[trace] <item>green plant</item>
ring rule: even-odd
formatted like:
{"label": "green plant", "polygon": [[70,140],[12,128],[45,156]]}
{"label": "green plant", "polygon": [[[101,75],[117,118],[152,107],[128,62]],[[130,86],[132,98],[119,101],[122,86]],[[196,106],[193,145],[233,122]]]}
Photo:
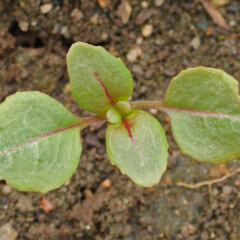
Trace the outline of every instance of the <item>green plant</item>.
{"label": "green plant", "polygon": [[146,112],[138,109],[153,108],[163,110],[169,114],[172,126],[173,134],[183,153],[188,155],[200,161],[219,163],[234,159],[240,156],[240,103],[238,93],[238,82],[233,78],[221,70],[202,67],[187,69],[178,74],[171,82],[163,102],[145,101],[127,102],[132,93],[133,83],[130,73],[120,59],[114,57],[101,47],[96,47],[80,42],[72,45],[67,55],[67,62],[72,94],[82,109],[98,114],[87,118],[77,118],[69,112],[57,101],[40,92],[25,92],[17,93],[7,98],[0,106],[0,178],[5,180],[17,190],[46,192],[58,187],[71,177],[77,167],[81,151],[80,130],[94,122],[102,120],[109,120],[106,135],[107,154],[112,163],[118,167],[122,173],[127,175],[137,184],[144,187],[149,187],[158,183],[162,175],[166,170],[168,145],[164,131],[158,120]]}

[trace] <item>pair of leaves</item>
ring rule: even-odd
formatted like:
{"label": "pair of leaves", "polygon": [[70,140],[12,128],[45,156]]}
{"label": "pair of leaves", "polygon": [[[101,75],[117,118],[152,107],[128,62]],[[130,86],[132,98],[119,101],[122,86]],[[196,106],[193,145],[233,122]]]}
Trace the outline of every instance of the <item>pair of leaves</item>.
{"label": "pair of leaves", "polygon": [[[0,106],[0,179],[4,179],[12,186],[19,190],[46,192],[58,187],[71,177],[77,166],[81,152],[81,145],[79,133],[82,127],[81,123],[83,120],[75,117],[70,113],[58,102],[44,94],[37,92],[22,92],[9,97]],[[149,114],[140,110],[132,110],[128,116],[124,116],[119,124],[109,124],[107,131],[107,151],[111,161],[138,184],[142,186],[151,186],[158,183],[166,167],[168,146],[164,132],[159,122]],[[76,43],[71,48],[67,56],[68,69],[71,83],[71,90],[78,104],[84,109],[96,113],[104,114],[116,105],[124,106],[124,102],[132,95],[133,83],[130,73],[121,61],[110,55],[105,49],[82,43]]]}
{"label": "pair of leaves", "polygon": [[[166,168],[167,162],[167,152],[168,146],[165,134],[158,120],[146,112],[138,110],[132,110],[128,116],[122,116],[122,121],[116,124],[108,123],[106,134],[106,141],[107,153],[111,163],[119,167],[122,173],[127,174],[137,185],[148,187],[157,184]],[[77,102],[84,109],[96,113],[105,113],[108,111],[113,115],[119,102],[128,100],[132,93],[133,87],[133,81],[130,73],[121,60],[110,55],[106,50],[101,47],[96,47],[83,43],[75,43],[68,52],[67,57],[68,71],[69,73],[71,90]]]}
{"label": "pair of leaves", "polygon": [[[26,92],[13,95],[0,105],[0,179],[4,179],[11,185],[20,190],[45,192],[57,188],[70,178],[77,166],[81,152],[81,145],[79,133],[83,126],[83,119],[77,118],[67,111],[61,104],[44,94],[37,92]],[[170,115],[174,136],[183,152],[196,159],[213,163],[222,162],[236,158],[240,156],[239,138],[240,128],[239,120],[240,106],[237,81],[222,71],[216,69],[200,67],[183,71],[171,81],[163,104],[159,107]],[[122,173],[126,174],[138,185],[148,187],[158,183],[166,167],[168,146],[165,134],[158,120],[146,112],[133,109],[127,114],[121,115],[119,123],[117,118],[116,124],[108,123],[106,135],[107,152],[112,164],[118,166]],[[71,90],[78,104],[84,109],[95,113],[106,114],[111,109],[111,115],[119,110],[115,107],[123,104],[132,95],[133,83],[130,73],[120,59],[114,58],[105,49],[82,43],[75,43],[68,52],[67,59]]]}

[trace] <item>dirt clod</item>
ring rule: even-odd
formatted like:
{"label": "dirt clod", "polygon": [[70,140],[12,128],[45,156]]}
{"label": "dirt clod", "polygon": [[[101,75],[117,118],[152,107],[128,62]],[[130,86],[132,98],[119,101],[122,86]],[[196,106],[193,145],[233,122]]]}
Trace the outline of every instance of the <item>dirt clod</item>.
{"label": "dirt clod", "polygon": [[16,239],[18,234],[17,233],[15,229],[10,225],[12,224],[7,223],[5,224],[4,225],[0,227],[0,239],[5,240],[14,240]]}

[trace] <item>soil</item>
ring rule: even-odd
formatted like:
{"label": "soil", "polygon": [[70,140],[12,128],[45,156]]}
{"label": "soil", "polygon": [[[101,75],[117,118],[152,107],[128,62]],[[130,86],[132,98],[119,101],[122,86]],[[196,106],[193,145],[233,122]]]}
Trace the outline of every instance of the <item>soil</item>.
{"label": "soil", "polygon": [[[131,71],[134,81],[133,100],[147,99],[152,100],[162,100],[171,78],[183,69],[201,65],[220,68],[240,80],[240,1],[233,0],[218,9],[230,27],[228,31],[223,29],[214,23],[199,1],[180,0],[150,1],[130,0],[126,1],[114,0],[41,0],[0,0],[0,102],[17,91],[37,90],[50,95],[65,105],[70,111],[80,116],[88,116],[89,113],[80,109],[74,100],[69,90],[69,81],[66,68],[65,55],[73,42],[80,41],[103,46],[114,55],[120,57]],[[46,240],[50,239],[69,240],[156,240],[163,239],[206,240],[210,239],[223,240],[240,240],[240,175],[235,175],[227,180],[213,185],[210,194],[207,186],[193,190],[177,186],[177,182],[198,182],[223,176],[240,166],[239,159],[225,164],[215,165],[198,162],[182,154],[173,138],[168,117],[162,113],[155,111],[149,111],[159,119],[166,131],[170,147],[169,152],[168,168],[161,181],[157,186],[150,188],[142,188],[137,186],[127,177],[121,174],[117,168],[113,167],[107,157],[105,149],[105,132],[106,124],[97,124],[82,131],[83,153],[77,170],[71,180],[58,189],[45,194],[19,192],[8,187],[4,181],[0,182],[0,227],[8,223],[17,231],[19,240],[31,239]]]}

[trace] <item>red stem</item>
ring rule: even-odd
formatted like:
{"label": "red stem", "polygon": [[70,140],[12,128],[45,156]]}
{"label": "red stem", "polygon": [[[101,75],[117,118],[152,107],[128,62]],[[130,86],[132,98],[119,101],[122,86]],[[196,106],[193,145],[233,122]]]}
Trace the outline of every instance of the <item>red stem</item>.
{"label": "red stem", "polygon": [[236,116],[235,116],[227,114],[215,112],[211,112],[196,110],[189,109],[183,108],[178,108],[164,105],[163,102],[153,101],[132,101],[134,102],[130,102],[130,104],[133,108],[144,109],[157,109],[165,111],[170,110],[174,111],[178,111],[182,112],[195,114],[205,116],[209,116],[222,117],[234,119],[240,119]]}
{"label": "red stem", "polygon": [[84,128],[95,122],[99,121],[106,120],[106,115],[104,114],[100,114],[102,115],[99,115],[88,117],[81,119],[83,121],[61,128],[57,129],[53,131],[42,134],[30,140],[20,144],[16,146],[9,149],[3,150],[3,152],[9,152],[14,151],[22,147],[30,144],[38,140],[48,136],[62,132],[73,128],[80,127],[80,125],[82,130]]}

